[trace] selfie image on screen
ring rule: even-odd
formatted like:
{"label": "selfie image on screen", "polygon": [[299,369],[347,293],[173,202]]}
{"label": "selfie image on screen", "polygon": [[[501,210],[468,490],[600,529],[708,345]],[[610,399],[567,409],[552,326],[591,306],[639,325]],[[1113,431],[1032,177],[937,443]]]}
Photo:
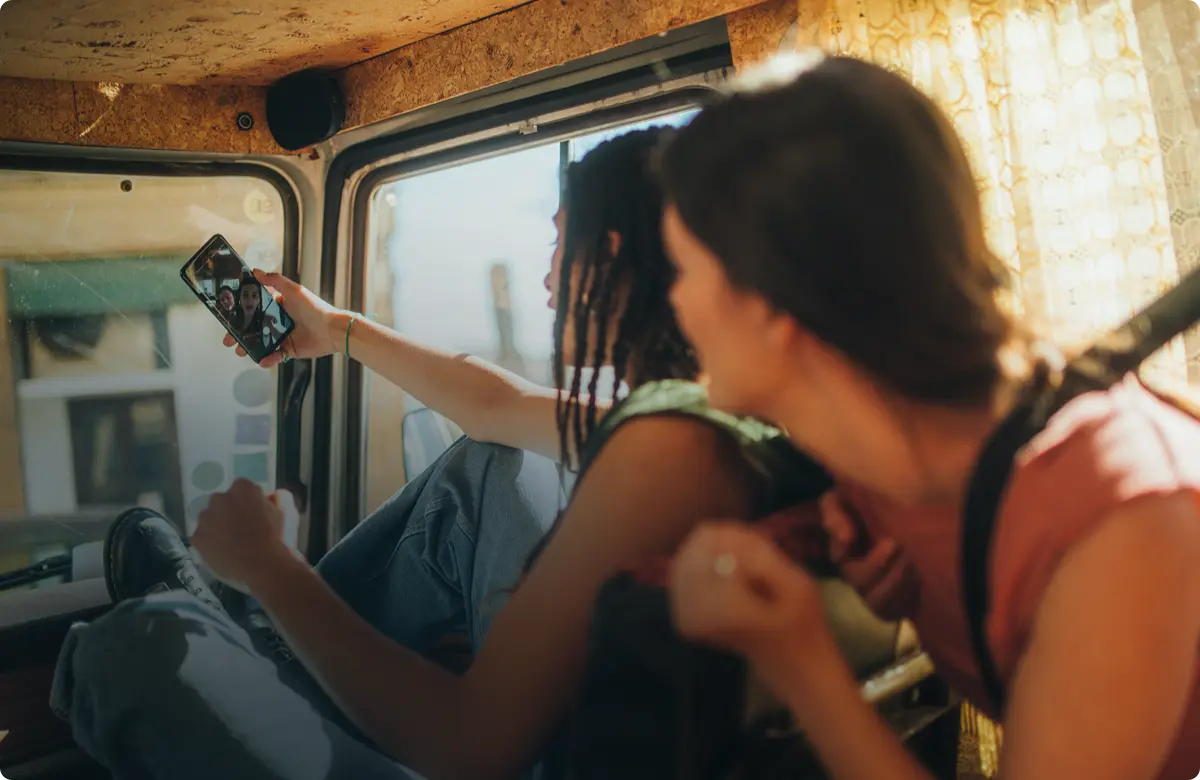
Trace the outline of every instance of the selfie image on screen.
{"label": "selfie image on screen", "polygon": [[214,312],[240,341],[242,345],[255,360],[260,360],[275,350],[279,341],[290,330],[292,323],[275,299],[258,281],[228,246],[218,245],[212,247],[211,251],[196,260],[189,269],[188,274],[195,288],[208,301]]}

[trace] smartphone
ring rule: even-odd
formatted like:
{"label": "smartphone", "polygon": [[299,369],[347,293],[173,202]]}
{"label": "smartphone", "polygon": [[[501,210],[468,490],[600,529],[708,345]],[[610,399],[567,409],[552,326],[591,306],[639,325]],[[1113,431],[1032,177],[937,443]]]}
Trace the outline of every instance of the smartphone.
{"label": "smartphone", "polygon": [[280,349],[295,327],[294,321],[272,295],[254,276],[252,271],[225,238],[218,234],[209,239],[181,270],[182,279],[256,364]]}

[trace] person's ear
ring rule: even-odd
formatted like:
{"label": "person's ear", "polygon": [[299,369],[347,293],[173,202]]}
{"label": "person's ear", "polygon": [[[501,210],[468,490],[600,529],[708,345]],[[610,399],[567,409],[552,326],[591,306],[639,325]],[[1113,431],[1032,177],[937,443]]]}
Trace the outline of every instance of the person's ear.
{"label": "person's ear", "polygon": [[748,333],[757,333],[776,354],[785,354],[795,347],[800,336],[800,329],[794,318],[777,310],[773,305],[760,294],[750,291],[740,290],[729,287],[731,297],[732,309]]}
{"label": "person's ear", "polygon": [[609,231],[608,235],[610,255],[615,258],[619,252],[622,245],[622,237],[615,231]]}
{"label": "person's ear", "polygon": [[768,327],[773,343],[782,351],[787,352],[804,351],[816,346],[816,339],[809,331],[799,325],[793,317],[779,312],[772,312]]}

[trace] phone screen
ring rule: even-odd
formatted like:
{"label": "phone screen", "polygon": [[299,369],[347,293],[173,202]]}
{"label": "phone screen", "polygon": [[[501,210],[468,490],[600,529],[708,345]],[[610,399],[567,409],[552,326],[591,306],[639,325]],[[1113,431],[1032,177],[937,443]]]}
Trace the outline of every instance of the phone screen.
{"label": "phone screen", "polygon": [[256,363],[278,350],[295,326],[293,320],[267,289],[262,286],[242,259],[224,237],[215,234],[181,269],[181,277],[206,306]]}

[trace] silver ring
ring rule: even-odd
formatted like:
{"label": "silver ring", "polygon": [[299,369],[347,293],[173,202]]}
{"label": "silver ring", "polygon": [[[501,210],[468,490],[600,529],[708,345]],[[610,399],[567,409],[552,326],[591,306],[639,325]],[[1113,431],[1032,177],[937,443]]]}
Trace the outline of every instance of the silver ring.
{"label": "silver ring", "polygon": [[730,553],[724,553],[716,557],[713,562],[713,571],[719,577],[727,579],[733,576],[737,568],[737,557]]}

